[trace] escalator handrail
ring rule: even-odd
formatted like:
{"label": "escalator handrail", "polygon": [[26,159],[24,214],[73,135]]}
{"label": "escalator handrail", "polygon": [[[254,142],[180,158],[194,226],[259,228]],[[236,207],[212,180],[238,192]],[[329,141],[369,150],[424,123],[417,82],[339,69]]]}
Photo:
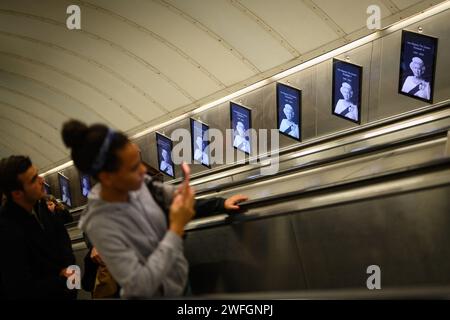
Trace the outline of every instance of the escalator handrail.
{"label": "escalator handrail", "polygon": [[423,163],[405,168],[391,170],[369,176],[359,177],[323,185],[310,187],[289,192],[273,196],[269,196],[240,203],[240,207],[247,209],[264,205],[268,203],[285,201],[291,198],[296,198],[310,196],[316,193],[325,191],[329,192],[335,189],[349,188],[362,183],[372,184],[387,179],[400,178],[401,176],[414,174],[429,170],[438,170],[450,168],[450,158],[445,158],[443,159],[433,160]]}
{"label": "escalator handrail", "polygon": [[[449,170],[450,166],[450,158],[434,160],[407,168],[398,169],[369,176],[361,177],[350,179],[336,183],[306,188],[277,195],[265,197],[240,203],[241,210],[228,216],[223,215],[205,218],[197,221],[195,219],[186,226],[185,231],[190,232],[197,230],[213,228],[238,222],[244,222],[264,218],[289,214],[293,212],[299,212],[299,209],[290,206],[288,210],[278,211],[271,211],[270,214],[246,213],[247,211],[275,204],[286,203],[295,200],[303,199],[323,194],[335,193],[344,190],[359,188],[366,186],[420,174],[432,172],[439,172],[443,170]],[[316,208],[338,204],[333,202],[333,204],[319,205],[313,208]],[[364,199],[380,197],[380,195],[365,196]],[[398,190],[391,195],[410,191]],[[445,182],[444,185],[450,184],[450,180]],[[444,183],[437,183],[433,188]],[[349,201],[339,202],[341,204]]]}
{"label": "escalator handrail", "polygon": [[300,164],[290,168],[279,171],[276,175],[272,176],[260,175],[252,176],[242,180],[225,183],[219,185],[196,190],[196,195],[200,195],[215,192],[219,192],[227,189],[274,178],[294,173],[295,172],[313,167],[321,166],[341,160],[360,155],[379,151],[388,148],[394,147],[408,143],[417,142],[429,138],[446,135],[450,127],[446,127],[444,128],[440,128],[434,131],[419,134],[398,140],[385,143],[381,145],[369,146],[363,149],[356,150],[335,156],[323,159]]}

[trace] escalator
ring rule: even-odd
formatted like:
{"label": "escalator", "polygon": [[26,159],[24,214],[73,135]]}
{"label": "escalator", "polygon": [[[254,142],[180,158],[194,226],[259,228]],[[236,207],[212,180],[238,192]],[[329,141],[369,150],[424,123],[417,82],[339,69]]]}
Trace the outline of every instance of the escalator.
{"label": "escalator", "polygon": [[367,129],[367,127],[345,136],[336,136],[327,142],[314,144],[282,154],[280,158],[280,172],[275,176],[261,176],[253,166],[237,168],[235,174],[220,173],[192,179],[199,197],[220,196],[226,197],[238,193],[249,195],[251,199],[242,205],[243,212],[234,216],[224,215],[195,220],[188,225],[188,236],[185,242],[186,254],[190,263],[192,292],[199,295],[252,293],[345,290],[367,290],[368,266],[380,266],[382,288],[403,291],[412,287],[419,296],[421,287],[425,293],[431,287],[450,287],[450,143],[450,109],[444,105],[436,110]]}
{"label": "escalator", "polygon": [[[227,293],[289,292],[323,290],[366,290],[367,268],[373,265],[380,266],[382,287],[401,291],[408,287],[419,288],[450,286],[450,178],[450,114],[449,101],[438,104],[341,132],[322,137],[280,150],[278,174],[270,176],[261,175],[261,168],[269,165],[268,159],[259,159],[257,164],[237,164],[227,165],[193,175],[192,182],[199,198],[215,196],[227,197],[239,193],[247,194],[251,199],[241,205],[242,211],[231,216],[220,215],[192,221],[187,227],[185,249],[190,265],[190,281],[193,294],[204,295]],[[86,250],[80,233],[74,224],[69,230],[76,250],[81,257]]]}

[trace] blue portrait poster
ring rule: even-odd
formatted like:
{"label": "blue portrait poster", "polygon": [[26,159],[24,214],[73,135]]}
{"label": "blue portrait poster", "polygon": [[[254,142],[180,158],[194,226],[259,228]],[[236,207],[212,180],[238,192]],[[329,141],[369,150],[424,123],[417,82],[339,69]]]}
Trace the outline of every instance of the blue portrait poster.
{"label": "blue portrait poster", "polygon": [[191,136],[192,154],[194,162],[197,162],[210,168],[209,145],[209,141],[208,134],[209,126],[197,120],[190,118],[191,130]]}
{"label": "blue portrait poster", "polygon": [[337,116],[356,123],[360,124],[361,106],[361,95],[362,73],[362,68],[363,67],[339,60],[333,58],[333,71],[332,94],[332,113]]}
{"label": "blue portrait poster", "polygon": [[435,67],[437,52],[437,38],[430,37],[425,35],[407,31],[402,31],[402,41],[400,62],[399,83],[398,93],[427,102],[432,103],[433,97]]}
{"label": "blue portrait poster", "polygon": [[277,110],[278,128],[281,133],[287,136],[295,139],[299,141],[301,140],[300,117],[301,111],[301,91],[292,87],[285,85],[286,84],[277,83]]}
{"label": "blue portrait poster", "polygon": [[60,173],[59,174],[58,176],[59,180],[61,196],[61,201],[67,205],[67,206],[72,207],[72,199],[71,195],[70,184],[69,179]]}
{"label": "blue portrait poster", "polygon": [[231,127],[233,131],[233,147],[247,154],[251,154],[251,144],[248,130],[251,128],[251,110],[240,105],[231,102],[230,105],[231,123]]}
{"label": "blue portrait poster", "polygon": [[82,174],[80,180],[81,191],[83,196],[86,197],[87,197],[91,189],[91,185],[89,175]]}
{"label": "blue portrait poster", "polygon": [[174,170],[174,165],[172,159],[172,150],[173,144],[171,140],[167,137],[159,133],[156,133],[157,148],[158,158],[158,162],[159,170],[165,174],[173,178],[175,177]]}

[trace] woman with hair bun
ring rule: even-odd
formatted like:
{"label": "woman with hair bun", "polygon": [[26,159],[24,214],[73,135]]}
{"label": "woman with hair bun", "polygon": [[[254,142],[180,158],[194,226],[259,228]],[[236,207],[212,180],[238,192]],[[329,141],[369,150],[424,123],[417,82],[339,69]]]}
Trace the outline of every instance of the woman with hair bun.
{"label": "woman with hair bun", "polygon": [[122,133],[116,132],[100,124],[89,127],[78,121],[70,121],[64,125],[62,134],[65,145],[71,149],[71,155],[75,165],[80,171],[91,175],[99,181],[89,194],[87,207],[80,219],[80,227],[87,235],[100,254],[113,277],[122,287],[121,296],[127,298],[147,298],[160,295],[176,296],[182,294],[186,283],[188,266],[183,253],[182,238],[184,227],[194,215],[194,194],[187,181],[180,189],[170,208],[168,227],[162,210],[151,196],[144,183],[146,167],[141,163],[138,148]]}
{"label": "woman with hair bun", "polygon": [[138,147],[123,134],[100,124],[88,126],[74,119],[64,124],[62,134],[65,145],[71,149],[71,155],[75,165],[82,173],[89,174],[99,181],[89,193],[87,206],[81,216],[79,226],[85,232],[105,263],[108,269],[121,288],[121,298],[146,298],[166,296],[178,296],[183,294],[187,282],[188,264],[183,252],[183,243],[184,227],[196,214],[222,212],[239,209],[237,203],[247,198],[243,196],[235,196],[228,199],[216,198],[195,202],[193,189],[189,185],[189,167],[185,164],[181,165],[185,176],[184,182],[177,188],[154,181],[145,174],[146,168],[141,162]]}

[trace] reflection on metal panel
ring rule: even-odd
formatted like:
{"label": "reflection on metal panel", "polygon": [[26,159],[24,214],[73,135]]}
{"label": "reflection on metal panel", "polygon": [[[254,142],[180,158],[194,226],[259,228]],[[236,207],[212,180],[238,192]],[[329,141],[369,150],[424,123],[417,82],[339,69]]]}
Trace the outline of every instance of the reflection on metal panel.
{"label": "reflection on metal panel", "polygon": [[243,224],[235,224],[188,234],[185,244],[185,251],[191,266],[190,272],[192,289],[195,294],[214,292],[230,292],[280,290],[292,290],[305,287],[305,280],[291,221],[289,217],[278,217],[270,220],[256,221]]}
{"label": "reflection on metal panel", "polygon": [[[185,246],[191,266],[191,283],[194,293],[199,294],[272,291],[307,290],[346,288],[365,288],[368,275],[365,270],[371,265],[378,265],[381,269],[381,284],[383,289],[395,288],[405,286],[450,285],[450,249],[448,243],[450,239],[450,197],[449,172],[447,172],[447,186],[420,190],[358,201],[356,196],[354,202],[349,199],[355,191],[348,191],[347,203],[331,205],[318,209],[305,210],[301,200],[286,205],[292,210],[291,214],[253,221],[237,221],[228,226],[198,230],[189,233]],[[410,183],[415,183],[435,177],[417,177]]]}

